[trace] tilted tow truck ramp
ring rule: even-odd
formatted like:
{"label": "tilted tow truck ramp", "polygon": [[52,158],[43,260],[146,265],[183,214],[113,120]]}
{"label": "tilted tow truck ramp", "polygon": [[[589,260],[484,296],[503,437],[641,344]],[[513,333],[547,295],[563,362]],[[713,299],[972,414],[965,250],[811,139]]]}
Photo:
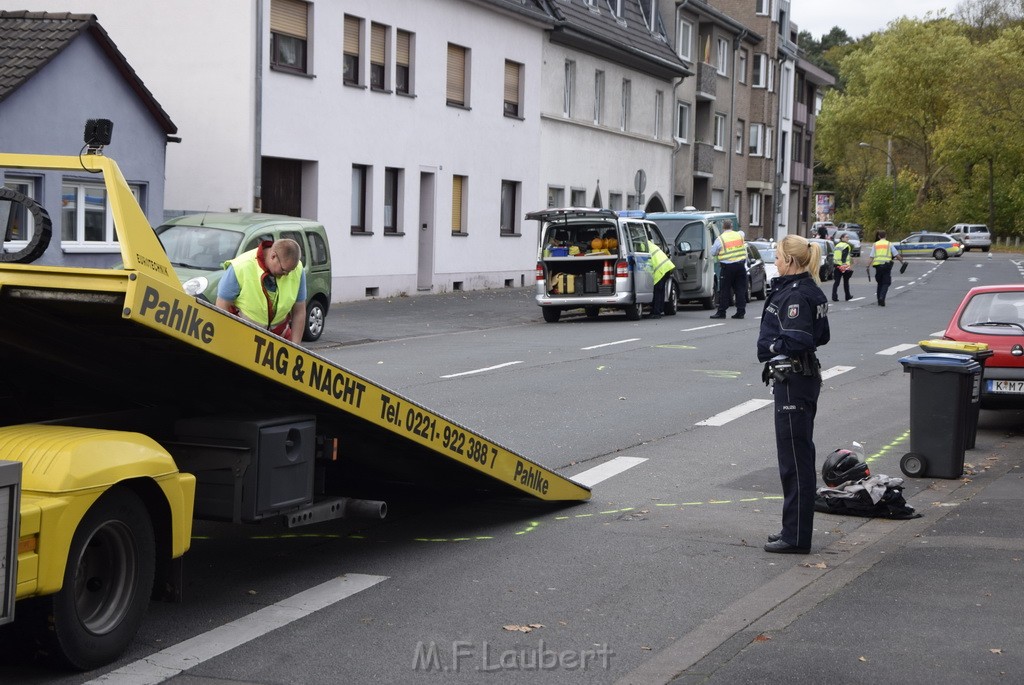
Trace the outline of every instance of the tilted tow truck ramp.
{"label": "tilted tow truck ramp", "polygon": [[[337,477],[369,488],[398,484],[413,488],[521,494],[548,501],[587,500],[590,490],[435,412],[315,354],[187,295],[115,162],[100,155],[62,156],[0,154],[0,168],[102,172],[121,249],[123,269],[66,268],[12,262],[25,254],[5,255],[0,268],[0,356],[6,362],[0,392],[5,408],[3,425],[98,415],[120,418],[125,428],[157,436],[166,432],[166,420],[229,413],[277,413],[315,416],[318,429],[337,438]],[[36,215],[36,233],[48,217]]]}

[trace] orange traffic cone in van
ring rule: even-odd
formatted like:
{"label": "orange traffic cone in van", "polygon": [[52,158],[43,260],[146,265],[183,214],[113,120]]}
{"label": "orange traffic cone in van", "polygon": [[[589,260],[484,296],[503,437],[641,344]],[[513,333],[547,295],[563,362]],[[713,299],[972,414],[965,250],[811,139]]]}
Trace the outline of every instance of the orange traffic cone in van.
{"label": "orange traffic cone in van", "polygon": [[603,275],[601,285],[606,286],[614,286],[614,278],[612,266],[610,261],[605,261],[604,266]]}

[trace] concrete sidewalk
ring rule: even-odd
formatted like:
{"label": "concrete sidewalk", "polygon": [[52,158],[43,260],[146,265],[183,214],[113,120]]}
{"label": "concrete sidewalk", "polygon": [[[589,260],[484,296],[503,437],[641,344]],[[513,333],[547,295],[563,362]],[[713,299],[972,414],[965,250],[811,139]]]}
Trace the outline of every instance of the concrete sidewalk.
{"label": "concrete sidewalk", "polygon": [[784,557],[779,563],[792,563],[792,568],[765,586],[757,588],[623,678],[618,683],[728,684],[749,683],[1024,683],[1024,627],[1019,616],[1024,603],[1024,534],[1021,523],[1021,506],[1024,501],[1024,461],[1018,437],[985,454],[969,451],[978,472],[961,480],[919,480],[929,485],[908,501],[924,516],[906,521],[869,519],[852,533],[806,557]]}

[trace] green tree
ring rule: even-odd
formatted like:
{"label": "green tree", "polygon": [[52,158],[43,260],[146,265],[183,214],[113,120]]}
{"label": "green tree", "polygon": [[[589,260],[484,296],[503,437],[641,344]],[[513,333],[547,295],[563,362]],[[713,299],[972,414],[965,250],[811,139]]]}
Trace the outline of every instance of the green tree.
{"label": "green tree", "polygon": [[[893,202],[890,184],[890,207],[884,221],[891,226],[914,222],[913,212],[933,200],[933,189],[944,167],[936,151],[937,140],[957,99],[957,81],[950,66],[962,64],[974,49],[957,23],[947,19],[925,21],[902,19],[892,23],[886,31],[874,35],[844,57],[840,65],[846,91],[832,91],[826,95],[821,115],[818,120],[818,157],[837,170],[837,176],[863,187],[871,177],[883,174],[888,164],[898,177],[897,185],[914,183],[911,215],[906,215],[898,202]],[[860,147],[862,141],[870,147]],[[862,171],[869,168],[868,177]]]}

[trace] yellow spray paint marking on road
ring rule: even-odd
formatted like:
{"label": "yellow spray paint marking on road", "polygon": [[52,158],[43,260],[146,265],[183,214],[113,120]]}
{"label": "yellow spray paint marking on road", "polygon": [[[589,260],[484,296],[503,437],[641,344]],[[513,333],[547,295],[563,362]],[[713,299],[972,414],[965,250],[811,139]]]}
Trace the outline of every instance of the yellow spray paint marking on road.
{"label": "yellow spray paint marking on road", "polygon": [[[764,495],[759,497],[752,497],[733,500],[720,500],[714,499],[685,502],[653,502],[653,507],[670,508],[678,508],[700,506],[773,501],[779,501],[785,498],[781,495]],[[255,540],[294,539],[308,538],[347,539],[368,539],[367,535],[309,534],[283,534],[273,535],[250,536]],[[552,521],[567,521],[573,519],[582,519],[600,516],[609,516],[636,511],[637,507],[624,507],[617,509],[609,509],[594,513],[585,513],[569,515],[559,515],[552,517]],[[459,537],[415,537],[411,541],[443,543],[490,541],[498,538],[498,536],[482,536]],[[910,431],[909,429],[866,459],[869,464],[894,451],[909,440]],[[534,531],[542,525],[542,521],[531,521],[524,529],[514,532],[513,535],[523,535]],[[192,536],[193,541],[214,539],[209,536]]]}
{"label": "yellow spray paint marking on road", "polygon": [[729,370],[714,370],[708,369],[706,370],[698,370],[698,372],[703,373],[709,377],[714,378],[736,379],[742,375],[742,372]]}

